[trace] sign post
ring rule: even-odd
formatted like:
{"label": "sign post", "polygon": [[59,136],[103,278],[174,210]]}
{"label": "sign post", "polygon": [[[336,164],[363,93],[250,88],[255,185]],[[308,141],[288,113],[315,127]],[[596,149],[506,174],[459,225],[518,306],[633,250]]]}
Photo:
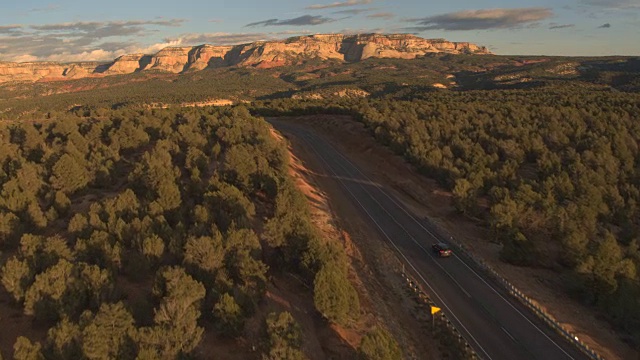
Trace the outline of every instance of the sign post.
{"label": "sign post", "polygon": [[432,329],[435,330],[435,314],[442,310],[441,309],[441,308],[435,306],[431,306],[432,323]]}

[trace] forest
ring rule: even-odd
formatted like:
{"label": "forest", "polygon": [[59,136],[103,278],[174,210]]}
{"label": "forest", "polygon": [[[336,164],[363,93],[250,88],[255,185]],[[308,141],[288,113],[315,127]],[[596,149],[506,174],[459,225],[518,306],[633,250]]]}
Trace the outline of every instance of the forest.
{"label": "forest", "polygon": [[[359,299],[347,276],[347,259],[342,245],[323,238],[311,223],[306,198],[297,190],[290,175],[286,144],[273,138],[268,123],[251,115],[245,107],[223,108],[210,107],[185,109],[109,110],[96,117],[82,117],[71,113],[42,122],[4,123],[0,128],[0,279],[3,295],[39,328],[46,330],[41,338],[30,338],[29,334],[2,333],[15,338],[12,349],[0,349],[0,357],[20,359],[124,359],[203,358],[198,346],[209,332],[223,340],[243,336],[246,322],[255,316],[271,277],[287,271],[310,283],[317,314],[330,323],[347,324],[359,317]],[[264,359],[304,359],[300,326],[289,312],[271,313],[262,319],[258,355]],[[383,328],[377,328],[364,338],[360,352],[364,359],[378,359],[373,354],[398,346]]]}
{"label": "forest", "polygon": [[[270,277],[287,271],[312,284],[315,308],[328,323],[347,324],[358,314],[358,297],[347,279],[345,249],[319,235],[310,222],[306,201],[288,176],[286,146],[274,140],[261,116],[317,114],[347,114],[365,125],[372,137],[409,161],[416,169],[451,193],[457,211],[491,230],[491,240],[502,244],[501,260],[524,267],[552,269],[564,283],[561,291],[590,306],[616,326],[623,338],[637,347],[640,342],[640,60],[632,58],[578,58],[436,55],[413,60],[371,59],[357,63],[317,62],[272,69],[235,68],[206,70],[182,75],[152,73],[58,82],[2,85],[0,94],[0,291],[36,325],[47,329],[45,338],[34,339],[19,333],[12,349],[0,349],[2,356],[23,359],[198,357],[198,345],[208,332],[223,338],[237,338],[259,307]],[[262,318],[261,357],[302,359],[300,328],[291,314],[281,313]],[[371,360],[379,349],[394,349],[389,358],[397,358],[399,350],[384,328],[367,334],[359,352]],[[230,99],[242,105],[220,108],[181,108],[181,104],[219,98]],[[116,323],[118,331],[110,338],[99,336],[101,327]],[[356,90],[365,95],[343,96],[345,90]],[[433,88],[434,81],[446,85],[446,89]]]}

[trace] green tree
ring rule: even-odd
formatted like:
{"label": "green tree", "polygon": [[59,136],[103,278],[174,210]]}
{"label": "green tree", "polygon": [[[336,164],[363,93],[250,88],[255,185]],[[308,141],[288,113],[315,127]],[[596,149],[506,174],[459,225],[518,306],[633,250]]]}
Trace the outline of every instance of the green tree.
{"label": "green tree", "polygon": [[605,296],[613,294],[617,290],[619,278],[627,278],[632,279],[636,278],[636,271],[635,264],[629,259],[625,259],[622,251],[614,235],[607,231],[597,248],[597,252],[593,255],[589,255],[577,268],[578,273],[585,274],[588,280],[586,284],[587,291],[593,291],[596,300]]}
{"label": "green tree", "polygon": [[78,359],[82,357],[82,350],[80,345],[81,333],[80,326],[65,317],[47,332],[47,339],[45,347],[45,352],[47,356],[56,359]]}
{"label": "green tree", "polygon": [[216,271],[222,267],[225,253],[221,236],[209,237],[189,237],[185,246],[184,257],[184,264],[189,268],[193,269],[195,273],[200,280],[210,284]]}
{"label": "green tree", "polygon": [[227,235],[225,246],[225,258],[224,262],[227,272],[236,285],[244,292],[244,299],[239,300],[246,311],[252,308],[260,297],[264,290],[266,285],[266,278],[267,266],[259,259],[261,247],[257,235],[252,230],[244,229],[235,230],[231,229]]}
{"label": "green tree", "polygon": [[83,164],[78,163],[70,154],[63,154],[60,158],[54,165],[52,169],[52,175],[50,182],[55,189],[60,190],[68,194],[72,193],[85,187],[91,179],[90,173],[86,169]]}
{"label": "green tree", "polygon": [[454,203],[457,210],[463,213],[467,213],[471,211],[476,205],[477,199],[475,194],[475,190],[472,183],[466,179],[462,178],[455,181],[455,186],[452,191]]}
{"label": "green tree", "polygon": [[216,224],[221,231],[227,231],[232,223],[241,228],[249,228],[251,225],[251,221],[255,213],[255,205],[243,194],[241,190],[234,186],[223,183],[214,184],[218,189],[205,193],[205,201],[210,207],[213,213]]}
{"label": "green tree", "polygon": [[383,328],[377,327],[370,331],[364,336],[358,349],[360,356],[363,360],[399,360],[403,359],[402,353],[400,347],[390,333]]}
{"label": "green tree", "polygon": [[94,230],[89,238],[90,239],[78,239],[75,245],[74,249],[80,259],[87,262],[94,263],[102,267],[112,269],[119,269],[122,264],[122,247],[120,242],[117,242],[107,231]]}
{"label": "green tree", "polygon": [[44,360],[45,358],[42,353],[41,344],[38,342],[32,343],[27,337],[19,336],[16,341],[14,345],[14,352],[13,356],[15,360]]}
{"label": "green tree", "polygon": [[69,221],[67,231],[76,237],[86,237],[90,234],[89,230],[90,230],[89,224],[86,216],[80,213],[76,213]]}
{"label": "green tree", "polygon": [[205,289],[203,285],[189,276],[181,267],[170,267],[159,271],[153,291],[154,295],[162,300],[154,312],[154,326],[140,329],[138,341],[141,352],[150,356],[154,354],[163,358],[174,358],[180,354],[185,355],[190,353],[199,343],[204,329],[198,326],[198,320],[200,316],[200,304],[205,295]]}
{"label": "green tree", "polygon": [[165,249],[165,245],[163,240],[157,234],[151,234],[153,235],[144,238],[142,244],[142,253],[151,264],[158,263],[164,253]]}
{"label": "green tree", "polygon": [[349,321],[359,316],[360,308],[359,300],[355,290],[347,278],[345,273],[339,265],[330,263],[326,263],[316,275],[314,283],[314,303],[316,308],[324,317],[333,322],[344,325]]}
{"label": "green tree", "polygon": [[125,151],[129,151],[138,148],[147,144],[150,140],[148,135],[141,126],[137,125],[135,121],[131,120],[127,120],[125,121],[119,121],[115,122],[114,127],[109,133],[109,138],[112,142],[116,142],[118,148]]}
{"label": "green tree", "polygon": [[536,257],[536,253],[537,251],[534,244],[519,230],[512,230],[511,232],[502,235],[501,238],[503,245],[500,254],[501,259],[512,264],[523,266],[529,266],[534,264]]}
{"label": "green tree", "polygon": [[28,194],[21,186],[18,179],[13,178],[3,184],[0,193],[0,206],[5,208],[13,213],[18,214],[26,210],[27,206],[34,201],[34,197]]}
{"label": "green tree", "polygon": [[225,180],[229,183],[232,184],[245,191],[252,190],[252,183],[251,185],[252,176],[257,170],[255,155],[256,151],[246,144],[238,144],[230,147],[223,155],[222,170],[223,168]]}
{"label": "green tree", "polygon": [[41,229],[46,228],[49,222],[46,215],[42,210],[40,206],[37,201],[33,200],[34,201],[30,201],[27,207],[27,211],[28,218],[30,223]]}
{"label": "green tree", "polygon": [[92,309],[97,309],[100,305],[102,303],[112,298],[114,291],[114,283],[112,274],[109,270],[103,269],[98,266],[84,263],[78,263],[77,266],[79,272],[78,277],[82,284],[81,290],[84,290],[84,297],[87,302],[86,306]]}
{"label": "green tree", "polygon": [[20,219],[14,214],[10,212],[6,212],[0,211],[0,246],[1,246],[14,239],[17,237],[20,229]]}
{"label": "green tree", "polygon": [[26,315],[33,315],[39,319],[57,319],[64,314],[69,315],[74,313],[77,309],[79,304],[77,302],[82,300],[76,297],[75,288],[77,283],[74,274],[74,266],[67,260],[61,259],[58,263],[42,273],[36,275],[34,282],[25,294],[24,311]]}
{"label": "green tree", "polygon": [[54,206],[58,213],[64,215],[66,215],[69,210],[71,204],[70,200],[66,195],[65,193],[61,191],[57,191],[55,194],[54,202]]}
{"label": "green tree", "polygon": [[121,302],[114,304],[102,304],[98,312],[89,321],[82,331],[82,348],[84,356],[88,359],[133,359],[135,355],[133,340],[135,336],[135,322],[132,316],[127,310]]}
{"label": "green tree", "polygon": [[33,275],[26,260],[20,260],[15,257],[13,257],[4,264],[0,275],[2,283],[5,288],[17,302],[21,302],[24,298],[27,289],[33,280]]}
{"label": "green tree", "polygon": [[214,306],[213,311],[213,315],[215,320],[216,326],[221,333],[227,336],[234,336],[239,334],[242,330],[245,320],[241,307],[238,305],[233,297],[225,292]]}
{"label": "green tree", "polygon": [[266,327],[267,346],[266,351],[263,355],[263,360],[299,360],[306,359],[304,353],[300,350],[302,345],[302,336],[300,327],[293,317],[289,312],[284,312],[277,314],[273,312],[267,316],[265,321]]}
{"label": "green tree", "polygon": [[30,269],[35,273],[39,273],[56,264],[60,259],[73,260],[74,256],[73,252],[69,248],[66,241],[58,235],[49,237],[39,236],[27,233],[22,236],[20,242],[20,255],[28,261]]}

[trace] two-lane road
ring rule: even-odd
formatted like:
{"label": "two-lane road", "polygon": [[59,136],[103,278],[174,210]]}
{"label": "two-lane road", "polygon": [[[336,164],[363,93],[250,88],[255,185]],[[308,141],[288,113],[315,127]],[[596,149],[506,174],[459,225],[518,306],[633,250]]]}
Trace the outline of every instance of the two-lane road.
{"label": "two-lane road", "polygon": [[348,159],[324,139],[302,125],[276,120],[270,120],[275,128],[285,133],[297,137],[306,148],[317,157],[323,169],[313,169],[332,178],[340,184],[345,196],[361,211],[363,216],[398,253],[401,258],[420,280],[436,305],[441,307],[449,319],[481,358],[497,360],[538,359],[550,360],[557,359],[587,359],[585,355],[549,328],[525,307],[514,299],[466,260],[458,256],[442,259],[435,257],[430,250],[431,244],[437,241],[434,236],[434,229],[413,214],[382,186],[373,181]]}

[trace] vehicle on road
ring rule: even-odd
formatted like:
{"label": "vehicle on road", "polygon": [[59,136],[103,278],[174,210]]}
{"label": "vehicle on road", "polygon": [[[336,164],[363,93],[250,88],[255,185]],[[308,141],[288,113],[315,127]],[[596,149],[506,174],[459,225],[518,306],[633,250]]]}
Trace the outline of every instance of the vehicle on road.
{"label": "vehicle on road", "polygon": [[440,257],[448,257],[452,255],[452,251],[450,247],[446,244],[441,242],[432,245],[432,249],[434,253]]}

